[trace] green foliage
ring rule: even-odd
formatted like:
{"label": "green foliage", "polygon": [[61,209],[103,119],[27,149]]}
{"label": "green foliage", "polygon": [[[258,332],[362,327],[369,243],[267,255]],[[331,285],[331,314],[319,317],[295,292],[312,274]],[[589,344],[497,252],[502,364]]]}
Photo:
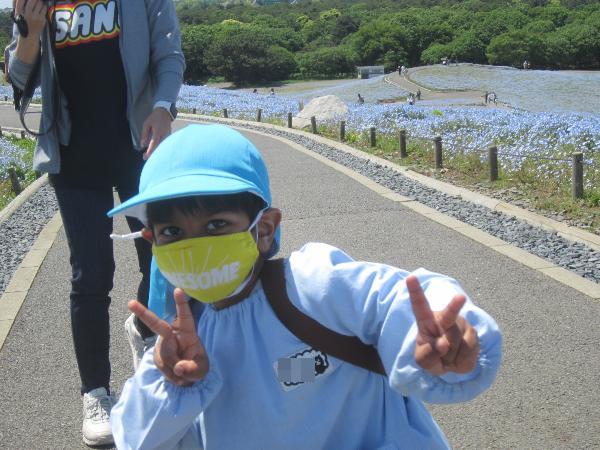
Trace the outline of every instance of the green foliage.
{"label": "green foliage", "polygon": [[188,83],[197,84],[209,77],[211,73],[206,65],[205,58],[205,51],[211,42],[213,34],[210,27],[203,25],[196,25],[182,27],[182,48],[183,52],[186,57],[186,65],[185,78]]}
{"label": "green foliage", "polygon": [[439,63],[444,58],[449,57],[450,51],[450,46],[447,44],[432,43],[421,55],[421,61],[426,64],[435,64]]}
{"label": "green foliage", "polygon": [[496,37],[492,40],[487,50],[487,56],[490,63],[497,65],[506,65],[518,67],[522,64],[524,60],[528,60],[535,65],[543,65],[545,61],[544,45],[542,39],[537,35],[529,34],[523,31],[512,31]]}
{"label": "green foliage", "polygon": [[476,33],[472,31],[468,31],[461,34],[451,42],[448,45],[449,55],[446,55],[454,60],[467,61],[477,63],[486,63],[487,61],[485,51],[486,51],[486,47],[482,40],[478,37]]}
{"label": "green foliage", "polygon": [[[183,47],[187,63],[185,81],[196,83],[218,75],[240,83],[273,80],[276,74],[299,77],[322,78],[354,73],[354,65],[383,64],[387,71],[394,70],[400,65],[412,66],[438,62],[445,57],[465,62],[519,65],[527,58],[536,67],[600,69],[600,3],[596,0],[316,0],[274,4],[244,0],[178,0],[176,6],[181,25]],[[7,14],[0,13],[0,34],[4,33],[7,41],[10,35],[10,21]]]}
{"label": "green foliage", "polygon": [[345,15],[337,17],[335,25],[331,31],[331,35],[336,43],[340,43],[345,37],[350,35],[356,32],[359,28],[357,23],[352,17]]}
{"label": "green foliage", "polygon": [[304,78],[320,78],[318,77],[333,78],[343,77],[355,73],[355,67],[357,63],[357,56],[349,47],[334,47],[330,48],[324,48],[311,52],[298,55],[297,59],[300,76]]}
{"label": "green foliage", "polygon": [[220,30],[216,33],[207,49],[204,60],[208,69],[213,73],[222,75],[227,81],[231,81],[239,85],[250,82],[257,82],[278,80],[287,78],[295,71],[296,65],[293,54],[281,47],[269,44],[270,40],[268,34],[255,27],[237,23],[228,22],[222,25]]}

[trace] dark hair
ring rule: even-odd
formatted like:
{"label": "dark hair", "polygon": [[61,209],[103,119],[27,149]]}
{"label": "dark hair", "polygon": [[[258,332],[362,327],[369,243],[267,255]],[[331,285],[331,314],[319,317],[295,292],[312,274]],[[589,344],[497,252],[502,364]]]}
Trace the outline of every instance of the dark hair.
{"label": "dark hair", "polygon": [[182,197],[152,202],[147,204],[147,215],[149,224],[170,222],[175,211],[179,211],[185,215],[190,215],[200,212],[211,214],[227,211],[245,212],[251,221],[255,218],[259,211],[266,206],[264,200],[257,196],[248,192],[243,192],[235,194],[195,196]]}

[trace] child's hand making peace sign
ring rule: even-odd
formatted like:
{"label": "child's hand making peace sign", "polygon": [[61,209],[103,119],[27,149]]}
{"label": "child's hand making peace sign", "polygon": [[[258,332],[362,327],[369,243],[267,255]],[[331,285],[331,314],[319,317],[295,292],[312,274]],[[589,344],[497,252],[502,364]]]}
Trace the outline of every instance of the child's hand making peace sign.
{"label": "child's hand making peace sign", "polygon": [[189,386],[195,382],[200,381],[207,374],[209,367],[209,362],[204,348],[196,332],[196,325],[193,318],[190,306],[182,289],[175,288],[174,295],[176,306],[177,316],[171,325],[162,320],[136,300],[129,301],[128,308],[154,332],[161,337],[157,341],[154,353],[154,360],[157,367],[171,382],[179,386]]}
{"label": "child's hand making peace sign", "polygon": [[432,374],[438,376],[448,372],[467,373],[475,368],[479,352],[479,340],[475,330],[459,313],[466,300],[465,295],[455,295],[443,311],[432,312],[417,278],[412,275],[405,278],[418,328],[415,353],[416,363]]}

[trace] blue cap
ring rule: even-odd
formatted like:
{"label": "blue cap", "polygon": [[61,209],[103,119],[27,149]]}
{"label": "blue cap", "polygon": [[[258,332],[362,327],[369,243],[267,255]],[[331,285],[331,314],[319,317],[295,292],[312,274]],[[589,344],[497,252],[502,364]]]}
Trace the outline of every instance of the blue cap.
{"label": "blue cap", "polygon": [[[137,218],[147,224],[146,203],[174,198],[201,195],[218,195],[248,192],[255,194],[264,200],[268,208],[272,203],[267,169],[261,155],[254,145],[240,133],[224,125],[214,125],[192,124],[170,135],[157,148],[145,164],[141,174],[138,194],[107,213],[112,216],[123,214]],[[280,239],[278,231],[276,238],[276,243],[278,248]]]}

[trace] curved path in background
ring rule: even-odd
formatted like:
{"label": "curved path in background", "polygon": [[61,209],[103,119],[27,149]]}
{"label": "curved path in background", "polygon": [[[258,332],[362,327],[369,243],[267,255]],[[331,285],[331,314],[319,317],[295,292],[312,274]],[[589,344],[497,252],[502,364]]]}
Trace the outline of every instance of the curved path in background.
{"label": "curved path in background", "polygon": [[425,67],[409,68],[406,76],[401,76],[396,72],[385,75],[384,80],[388,83],[392,84],[406,91],[414,93],[419,89],[421,90],[421,101],[433,101],[442,102],[450,104],[459,102],[461,106],[502,107],[509,106],[500,102],[496,105],[490,104],[486,105],[484,97],[486,91],[474,90],[433,90],[417,83],[410,79],[411,73],[427,68]]}

